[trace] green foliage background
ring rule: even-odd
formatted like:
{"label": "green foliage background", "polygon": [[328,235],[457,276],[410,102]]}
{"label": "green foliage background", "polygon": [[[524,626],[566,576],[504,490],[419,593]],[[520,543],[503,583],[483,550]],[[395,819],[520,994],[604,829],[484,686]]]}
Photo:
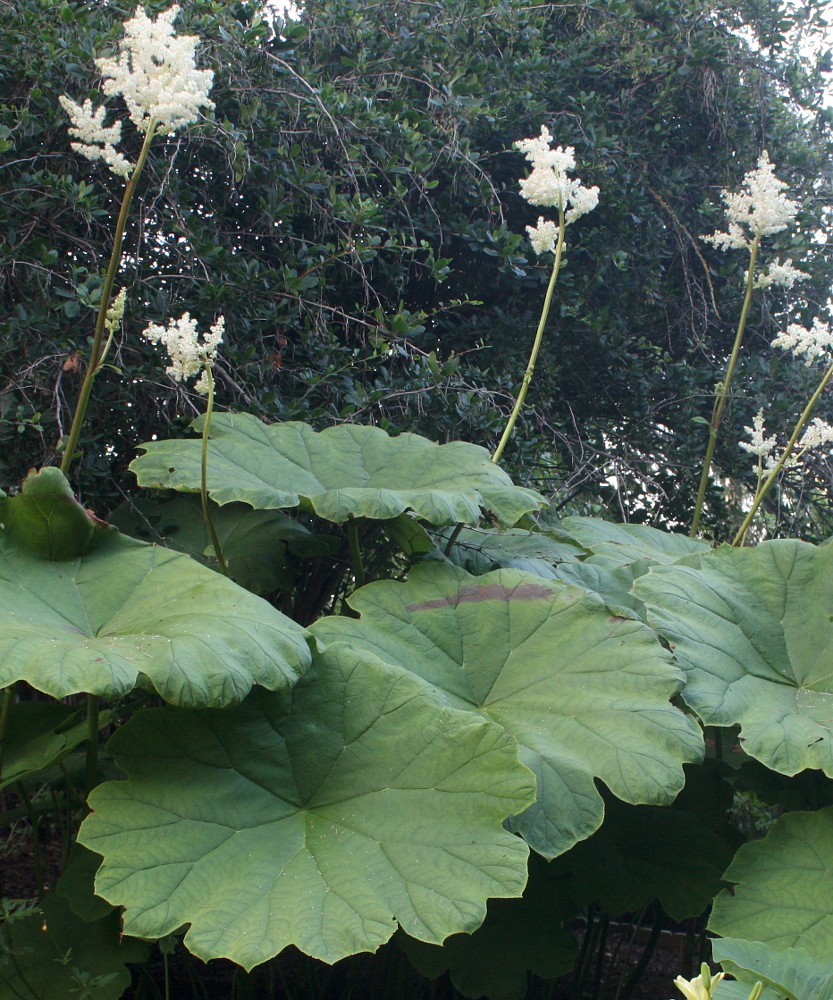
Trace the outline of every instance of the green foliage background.
{"label": "green foliage background", "polygon": [[[140,189],[141,209],[131,220],[121,281],[129,287],[129,317],[110,372],[98,381],[76,484],[104,510],[118,503],[134,444],[196,415],[191,400],[160,376],[159,358],[137,335],[145,325],[188,310],[204,323],[224,313],[228,332],[219,379],[220,402],[273,419],[305,418],[320,426],[347,420],[491,445],[518,385],[547,274],[520,237],[533,214],[517,193],[523,163],[511,144],[547,123],[560,143],[575,145],[581,178],[601,188],[601,206],[574,229],[525,423],[505,459],[511,472],[565,503],[601,499],[632,520],[685,524],[702,443],[691,418],[707,415],[713,385],[730,344],[742,290],[743,255],[719,254],[698,240],[723,224],[718,189],[736,185],[764,147],[806,210],[780,250],[814,276],[796,294],[759,296],[718,466],[734,477],[752,475],[733,445],[763,401],[786,421],[803,375],[769,358],[768,341],[788,316],[806,320],[826,302],[825,205],[831,150],[830,114],[819,102],[824,73],[796,62],[787,34],[801,18],[774,18],[769,5],[707,4],[698,0],[554,5],[468,0],[439,4],[308,1],[301,20],[269,25],[247,4],[188,0],[179,28],[203,37],[202,63],[215,69],[216,123],[155,146]],[[97,95],[93,57],[109,50],[128,11],[117,4],[24,0],[4,9],[0,90],[1,182],[0,241],[0,477],[12,484],[35,458],[48,460],[69,418],[90,331],[119,181],[71,152],[58,94]],[[823,463],[798,504],[779,512],[807,532],[827,508],[818,488],[830,472]],[[718,536],[733,500],[720,492],[709,499]],[[741,22],[764,48],[756,50],[736,30]],[[807,32],[819,13],[802,14]]]}

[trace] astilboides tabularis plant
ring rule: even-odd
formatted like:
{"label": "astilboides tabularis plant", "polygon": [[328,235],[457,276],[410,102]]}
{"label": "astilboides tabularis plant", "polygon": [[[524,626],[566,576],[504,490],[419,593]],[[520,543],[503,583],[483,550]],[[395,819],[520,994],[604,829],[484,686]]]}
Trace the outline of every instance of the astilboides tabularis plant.
{"label": "astilboides tabularis plant", "polygon": [[[0,996],[21,998],[120,997],[158,941],[169,995],[168,956],[182,947],[201,960],[225,958],[248,971],[293,948],[329,964],[391,941],[429,978],[447,971],[460,994],[510,1000],[526,995],[529,972],[549,981],[573,970],[579,991],[602,915],[648,914],[657,935],[665,918],[692,926],[711,906],[712,954],[725,973],[676,980],[685,997],[833,999],[833,624],[833,547],[782,539],[744,546],[760,502],[787,465],[832,436],[811,411],[830,378],[833,341],[827,326],[790,327],[777,344],[827,366],[817,391],[781,450],[758,414],[749,430],[760,483],[733,546],[712,547],[697,536],[712,458],[755,288],[801,278],[790,262],[757,270],[763,240],[786,228],[796,212],[765,153],[738,194],[726,194],[729,230],[709,238],[718,248],[749,252],[746,297],[729,366],[718,386],[690,536],[578,516],[548,522],[542,495],[513,483],[499,466],[534,373],[570,226],[595,208],[601,193],[576,179],[574,149],[553,146],[549,130],[517,144],[532,165],[522,196],[558,215],[528,229],[533,250],[552,263],[551,278],[516,404],[496,451],[347,423],[318,431],[301,422],[269,424],[247,413],[215,412],[214,363],[226,332],[219,316],[202,336],[190,314],[144,332],[170,355],[168,374],[206,398],[192,437],[146,442],[131,467],[145,494],[103,522],[76,500],[68,477],[79,454],[85,411],[130,303],[132,289],[119,286],[127,220],[153,140],[199,123],[210,108],[211,71],[195,68],[196,37],[175,34],[176,7],[152,20],[139,8],[127,22],[116,56],[98,59],[104,96],[120,100],[142,141],[135,160],[121,151],[121,122],[107,123],[107,106],[64,98],[76,152],[104,162],[125,184],[74,420],[59,449],[60,465],[38,469],[0,501],[0,781],[7,817],[29,819],[36,849],[42,816],[67,816],[72,850],[55,887],[35,857],[40,899],[4,901],[0,959]],[[733,788],[789,805],[764,839],[741,847],[725,820]],[[704,726],[717,746],[739,743],[740,764],[704,756]],[[579,955],[575,926],[587,931]]]}

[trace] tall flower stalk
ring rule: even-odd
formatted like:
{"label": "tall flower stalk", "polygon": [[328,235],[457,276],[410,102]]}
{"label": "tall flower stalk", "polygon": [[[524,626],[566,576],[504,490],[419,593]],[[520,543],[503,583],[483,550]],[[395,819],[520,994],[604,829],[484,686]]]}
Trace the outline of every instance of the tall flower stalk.
{"label": "tall flower stalk", "polygon": [[225,319],[221,316],[203,337],[198,334],[196,321],[186,312],[177,320],[170,321],[167,326],[151,324],[143,331],[143,337],[154,344],[162,344],[168,352],[170,363],[166,369],[167,374],[180,383],[196,376],[195,391],[208,397],[202,430],[201,463],[201,502],[205,526],[220,568],[224,575],[228,575],[228,568],[211,514],[207,482],[208,443],[214,399],[213,363],[224,334]]}
{"label": "tall flower stalk", "polygon": [[[66,475],[75,457],[95,378],[100,372],[126,305],[124,288],[114,299],[113,292],[122,257],[122,246],[129,210],[153,140],[158,135],[170,135],[198,120],[202,110],[215,107],[208,96],[213,80],[213,72],[195,68],[196,36],[176,36],[173,25],[180,9],[175,5],[153,20],[140,7],[124,25],[124,32],[116,57],[95,60],[103,79],[101,90],[107,96],[122,99],[132,122],[144,139],[135,164],[115,148],[121,139],[121,121],[105,125],[106,106],[95,107],[89,99],[80,105],[64,94],[59,101],[71,119],[72,148],[90,161],[104,161],[112,172],[127,180],[116,222],[111,253],[104,280],[88,363],[62,455],[61,470]],[[87,695],[87,750],[86,777],[88,790],[96,783],[98,766],[99,698]]]}
{"label": "tall flower stalk", "polygon": [[[121,139],[122,122],[105,125],[106,106],[95,107],[89,99],[80,105],[65,95],[59,101],[71,120],[70,133],[76,140],[71,147],[89,160],[105,162],[113,173],[127,180],[116,222],[112,248],[102,290],[88,363],[62,457],[61,471],[67,473],[75,456],[94,381],[101,369],[121,314],[114,316],[113,290],[121,261],[124,233],[131,204],[154,136],[169,135],[199,119],[202,109],[210,109],[214,106],[208,95],[212,85],[213,72],[195,67],[196,36],[177,36],[172,25],[180,9],[174,6],[152,21],[140,7],[125,26],[117,57],[96,59],[96,65],[103,77],[102,90],[106,96],[121,98],[127,107],[130,119],[144,138],[136,163],[132,164],[116,147]],[[120,292],[120,310],[124,310],[124,296]]]}
{"label": "tall flower stalk", "polygon": [[707,489],[719,430],[730,395],[730,391],[746,327],[754,289],[779,284],[789,287],[805,275],[793,267],[791,262],[775,263],[756,281],[755,274],[761,238],[782,231],[795,217],[798,204],[784,196],[785,183],[776,177],[767,153],[763,151],[756,168],[745,175],[741,190],[737,193],[722,191],[729,225],[727,232],[718,232],[703,238],[721,250],[742,249],[749,253],[745,295],[733,346],[723,379],[716,386],[712,413],[709,423],[709,436],[689,534],[694,538],[698,532]]}
{"label": "tall flower stalk", "polygon": [[575,168],[574,147],[551,147],[552,137],[546,126],[542,126],[540,137],[517,141],[515,145],[533,166],[529,176],[520,180],[521,194],[529,203],[538,206],[556,208],[558,212],[558,223],[539,217],[536,227],[528,226],[527,231],[533,248],[537,254],[554,253],[554,262],[531,352],[516,401],[500,440],[492,456],[492,462],[499,462],[515,427],[533,377],[549,314],[562,259],[566,229],[568,225],[597,206],[599,191],[598,187],[584,187],[579,179],[570,177]]}
{"label": "tall flower stalk", "polygon": [[808,366],[818,360],[826,361],[826,368],[817,387],[804,408],[787,443],[777,460],[773,459],[777,444],[775,437],[765,437],[763,429],[763,411],[759,411],[752,428],[745,428],[751,435],[751,443],[741,443],[741,447],[757,456],[758,486],[750,508],[732,542],[734,546],[741,545],[762,502],[785,468],[794,463],[805,453],[813,448],[833,442],[833,428],[820,419],[809,422],[816,405],[833,378],[833,332],[829,326],[816,319],[809,330],[797,324],[790,324],[786,332],[778,335],[772,342],[772,346],[790,350],[798,357],[804,357]]}

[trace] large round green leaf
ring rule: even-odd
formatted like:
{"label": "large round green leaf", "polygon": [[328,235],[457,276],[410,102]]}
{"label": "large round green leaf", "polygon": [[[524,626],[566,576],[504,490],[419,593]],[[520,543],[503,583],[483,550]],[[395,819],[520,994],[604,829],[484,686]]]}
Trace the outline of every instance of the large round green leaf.
{"label": "large round green leaf", "polygon": [[644,525],[611,522],[594,517],[568,516],[562,521],[560,526],[563,532],[594,554],[614,558],[621,563],[643,560],[664,564],[676,562],[682,558],[707,552],[711,548],[707,543],[676,532],[670,532]]}
{"label": "large round green leaf", "polygon": [[123,695],[139,683],[148,685],[169,702],[189,706],[224,705],[241,700],[255,683],[273,690],[290,686],[311,662],[306,631],[263,601],[184,555],[115,535],[79,559],[49,562],[0,535],[0,687],[22,680],[57,699],[82,692],[113,698]]}
{"label": "large round green leaf", "polygon": [[190,923],[184,943],[201,958],[227,957],[249,969],[291,945],[329,963],[356,952],[374,950],[391,936],[398,922],[411,936],[437,944],[452,933],[472,931],[484,920],[487,898],[520,896],[526,880],[527,846],[502,828],[502,821],[534,799],[534,778],[518,760],[517,745],[497,727],[442,705],[421,683],[407,673],[343,647],[327,651],[286,697],[259,692],[240,706],[222,711],[190,712],[170,709],[140,713],[116,734],[109,747],[131,778],[98,786],[90,796],[91,814],[80,829],[79,841],[105,857],[96,880],[96,892],[115,905],[125,906],[124,932],[141,937],[158,937]]}
{"label": "large round green leaf", "polygon": [[[3,743],[2,766],[0,773],[0,791],[11,783],[21,781],[58,762],[87,738],[87,723],[82,709],[65,706],[56,702],[38,701],[25,701],[13,704],[7,717]],[[108,719],[110,713],[100,713]]]}
{"label": "large round green leaf", "polygon": [[84,554],[113,534],[114,529],[82,506],[75,497],[68,482],[59,469],[47,467],[37,471],[31,471],[24,481],[20,492],[11,498],[0,493],[0,531],[15,544],[26,548],[42,558],[58,561],[72,559]]}
{"label": "large round green leaf", "polygon": [[587,554],[582,548],[553,532],[541,532],[518,528],[506,530],[476,528],[450,529],[438,533],[440,549],[445,550],[453,534],[455,540],[448,553],[450,560],[473,575],[479,575],[498,568],[512,568],[522,570],[549,579],[555,578],[554,566],[566,561],[573,562]]}
{"label": "large round green leaf", "polygon": [[612,610],[626,617],[635,617],[645,621],[645,606],[631,592],[635,580],[647,572],[652,565],[674,563],[693,555],[702,554],[710,549],[707,544],[678,533],[667,532],[644,525],[614,523],[591,517],[570,516],[564,519],[560,528],[592,553],[585,560],[568,562],[558,566],[555,575],[560,579],[581,585],[598,594]]}
{"label": "large round green leaf", "polygon": [[674,647],[675,656],[687,674],[683,698],[706,724],[728,727],[740,723],[744,751],[783,774],[794,774],[806,768],[820,768],[833,777],[833,624],[831,620],[833,585],[833,546],[816,547],[796,540],[766,541],[754,549],[722,548],[699,558],[699,565],[657,566],[635,583],[634,593],[649,608],[649,621]]}
{"label": "large round green leaf", "polygon": [[[339,548],[339,540],[314,534],[296,520],[277,510],[256,511],[244,504],[231,504],[221,507],[212,504],[212,520],[231,579],[252,593],[265,594],[291,588],[294,582],[293,569],[301,558],[331,554]],[[212,568],[217,566],[199,497],[188,494],[160,501],[149,498],[132,499],[115,510],[110,519],[121,531],[133,537],[165,545],[201,561],[210,551]]]}
{"label": "large round green leaf", "polygon": [[[776,949],[762,943],[731,938],[713,939],[712,949],[714,960],[720,963],[726,971],[743,981],[743,991],[738,992],[739,1000],[748,1000],[751,985],[758,981],[766,984],[767,988],[761,999],[786,1000],[833,1000],[833,972],[829,961],[819,961],[800,948]],[[717,993],[717,1000],[723,1000],[726,993],[722,982]]]}
{"label": "large round green leaf", "polygon": [[603,821],[603,803],[594,782],[599,778],[620,798],[633,803],[669,803],[684,784],[682,762],[701,758],[704,747],[698,726],[668,702],[680,687],[681,675],[648,626],[611,615],[600,599],[580,588],[509,569],[474,577],[455,567],[434,563],[417,566],[406,583],[378,582],[356,591],[349,600],[361,618],[322,618],[311,629],[322,640],[348,642],[421,677],[452,706],[468,710],[499,724],[522,745],[522,758],[538,777],[538,802],[512,823],[537,852],[552,858],[591,834]]}
{"label": "large round green leaf", "polygon": [[722,936],[760,942],[777,950],[798,946],[833,969],[833,811],[833,806],[816,812],[798,812],[785,814],[775,822],[764,839],[746,844],[740,849],[725,875],[726,880],[736,884],[732,893],[722,892],[715,901],[708,928]]}
{"label": "large round green leaf", "polygon": [[[482,509],[488,509],[499,522],[510,525],[545,502],[535,491],[514,486],[507,474],[491,462],[487,450],[462,441],[438,445],[409,432],[393,437],[377,427],[341,424],[318,433],[305,423],[266,424],[249,414],[220,413],[212,416],[208,454],[208,487],[211,497],[221,505],[238,500],[260,509],[289,508],[306,502],[323,519],[341,523],[352,517],[393,519],[408,509],[431,524],[478,523]],[[177,440],[143,443],[144,453],[130,464],[141,486],[199,491],[201,472],[199,439]],[[202,417],[193,426],[200,429]]]}

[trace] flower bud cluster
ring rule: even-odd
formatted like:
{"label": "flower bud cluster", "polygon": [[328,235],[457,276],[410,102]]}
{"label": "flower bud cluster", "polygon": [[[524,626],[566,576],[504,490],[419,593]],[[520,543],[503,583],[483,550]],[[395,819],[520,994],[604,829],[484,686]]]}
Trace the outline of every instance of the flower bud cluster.
{"label": "flower bud cluster", "polygon": [[724,973],[710,974],[705,968],[702,974],[691,980],[687,980],[682,976],[675,977],[674,984],[687,1000],[712,1000],[716,988],[724,977]]}
{"label": "flower bud cluster", "polygon": [[[575,169],[575,152],[573,147],[551,147],[553,137],[546,126],[542,126],[540,136],[515,142],[515,147],[524,154],[533,167],[529,176],[520,180],[521,194],[530,204],[545,207],[557,207],[564,215],[565,225],[570,224],[596,207],[599,199],[599,187],[584,187],[578,178],[572,178],[568,175]],[[556,223],[539,217],[537,226],[527,228],[533,248],[539,254],[554,250],[559,228]]]}
{"label": "flower bud cluster", "polygon": [[216,356],[219,345],[222,341],[224,329],[224,317],[220,317],[207,333],[200,339],[195,322],[186,311],[179,320],[171,320],[166,327],[151,323],[143,332],[143,336],[153,344],[160,343],[166,348],[171,359],[171,363],[166,369],[166,373],[176,381],[183,382],[187,379],[200,375],[195,385],[196,391],[204,395],[208,393],[209,379],[207,369]]}
{"label": "flower bud cluster", "polygon": [[[180,9],[174,6],[152,21],[140,7],[124,26],[124,35],[116,58],[100,58],[95,61],[104,78],[102,90],[109,97],[122,96],[130,117],[140,133],[152,128],[155,134],[169,134],[198,120],[201,110],[215,107],[208,97],[214,73],[194,67],[197,36],[176,36],[172,25]],[[119,176],[128,177],[134,165],[115,148],[121,137],[121,122],[104,125],[106,106],[94,107],[89,99],[80,105],[65,95],[58,99],[71,120],[70,134],[78,140],[71,147],[92,161],[102,160]]]}

